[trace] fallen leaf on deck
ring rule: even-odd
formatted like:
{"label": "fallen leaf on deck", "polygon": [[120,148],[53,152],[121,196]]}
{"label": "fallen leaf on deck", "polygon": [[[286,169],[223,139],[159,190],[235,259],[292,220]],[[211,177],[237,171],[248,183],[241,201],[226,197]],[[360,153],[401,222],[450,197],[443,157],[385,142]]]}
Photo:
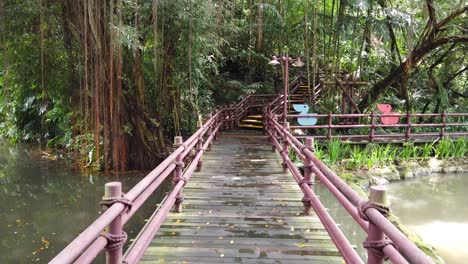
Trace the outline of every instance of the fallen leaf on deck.
{"label": "fallen leaf on deck", "polygon": [[301,243],[297,244],[298,247],[303,248],[307,246],[307,243]]}

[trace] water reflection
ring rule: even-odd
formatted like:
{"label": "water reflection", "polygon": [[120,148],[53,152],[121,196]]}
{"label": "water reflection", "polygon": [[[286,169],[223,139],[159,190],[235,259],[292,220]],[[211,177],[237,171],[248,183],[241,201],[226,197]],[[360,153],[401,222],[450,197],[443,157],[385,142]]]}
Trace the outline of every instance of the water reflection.
{"label": "water reflection", "polygon": [[392,208],[395,214],[400,217],[401,221],[411,229],[415,231],[421,236],[423,240],[436,248],[446,262],[457,264],[465,263],[468,258],[468,206],[466,202],[468,199],[468,192],[466,192],[466,186],[468,186],[468,174],[458,174],[454,175],[434,175],[416,180],[389,184],[389,198],[392,203]]}
{"label": "water reflection", "polygon": [[[32,262],[43,263],[48,261],[69,243],[74,237],[94,220],[98,215],[100,210],[99,201],[103,193],[105,182],[114,181],[121,181],[125,192],[132,188],[144,175],[140,174],[128,174],[108,176],[82,175],[79,170],[74,170],[70,163],[66,161],[55,161],[42,157],[43,153],[30,146],[24,146],[8,147],[3,144],[0,148],[0,209],[0,263],[25,263]],[[144,223],[146,218],[165,193],[164,189],[150,198],[151,203],[144,206],[139,214],[135,215],[125,228],[130,238],[133,238]]]}
{"label": "water reflection", "polygon": [[325,207],[329,209],[329,212],[337,224],[339,224],[341,229],[351,244],[355,247],[357,252],[363,261],[367,263],[367,250],[363,248],[362,243],[367,239],[367,235],[343,207],[333,195],[327,188],[327,187],[320,183],[318,183],[314,190],[316,194],[320,196],[320,200]]}

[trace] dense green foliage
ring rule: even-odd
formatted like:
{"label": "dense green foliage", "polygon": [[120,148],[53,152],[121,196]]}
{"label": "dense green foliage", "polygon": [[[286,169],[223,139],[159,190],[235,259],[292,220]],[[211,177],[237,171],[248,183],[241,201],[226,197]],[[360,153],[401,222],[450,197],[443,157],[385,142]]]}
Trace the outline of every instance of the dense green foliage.
{"label": "dense green foliage", "polygon": [[[367,0],[159,0],[148,1],[128,0],[61,0],[0,0],[0,136],[16,141],[37,141],[43,146],[64,147],[73,152],[85,167],[109,170],[125,170],[133,168],[149,168],[169,149],[172,136],[193,132],[199,116],[210,112],[214,106],[234,103],[244,93],[276,92],[281,85],[281,70],[267,65],[271,55],[286,54],[306,58],[307,66],[304,70],[291,70],[291,75],[303,74],[311,87],[323,80],[332,80],[336,77],[368,81],[369,85],[361,90],[358,103],[361,111],[369,111],[377,101],[392,103],[399,111],[412,110],[416,112],[467,111],[467,16],[468,6],[465,0],[442,1],[428,0],[409,1]],[[311,102],[319,112],[338,112],[337,103],[338,87],[331,87],[316,103],[312,97]]]}
{"label": "dense green foliage", "polygon": [[339,139],[335,138],[331,140],[325,145],[315,144],[316,156],[330,166],[335,167],[338,165],[345,165],[346,169],[353,170],[370,169],[378,167],[382,167],[395,162],[411,160],[425,159],[431,157],[435,157],[440,159],[457,158],[465,158],[468,154],[468,138],[461,137],[457,139],[452,139],[448,138],[418,145],[411,143],[401,145],[397,144],[369,144],[365,146],[355,145],[351,145],[347,143],[342,143]]}

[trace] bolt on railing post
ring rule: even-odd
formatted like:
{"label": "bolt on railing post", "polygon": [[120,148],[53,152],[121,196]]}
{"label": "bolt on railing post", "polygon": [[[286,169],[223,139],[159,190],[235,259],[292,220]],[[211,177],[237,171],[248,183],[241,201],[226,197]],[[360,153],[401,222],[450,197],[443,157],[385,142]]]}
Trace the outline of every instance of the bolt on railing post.
{"label": "bolt on railing post", "polygon": [[[198,153],[202,150],[203,146],[203,135],[200,133],[199,137],[198,135],[197,148],[197,153]],[[202,158],[201,156],[197,164],[196,171],[199,172],[201,171],[203,162]],[[202,121],[198,121],[197,124],[197,128],[199,129],[203,126]]]}
{"label": "bolt on railing post", "polygon": [[405,136],[406,141],[408,141],[410,139],[411,135],[412,117],[411,111],[408,111],[406,117],[407,115],[407,124]]}
{"label": "bolt on railing post", "polygon": [[[182,154],[179,154],[175,159],[176,168],[174,170],[173,185],[176,185],[179,181],[184,180],[183,177],[183,171],[184,165],[183,161]],[[182,189],[181,189],[178,194],[176,198],[176,200],[174,204],[175,208],[175,212],[180,213],[182,212],[182,208],[181,204],[183,200],[183,196]],[[174,139],[174,147],[175,149],[179,147],[183,144],[183,140],[181,136],[176,136]]]}
{"label": "bolt on railing post", "polygon": [[[314,175],[312,172],[312,167],[315,166],[315,165],[311,159],[307,155],[304,160],[303,168],[304,172],[303,182],[307,184],[311,188],[314,183],[315,179],[314,180]],[[302,200],[304,208],[304,215],[311,215],[311,208],[310,197],[308,197],[304,196],[303,200]],[[312,138],[306,138],[305,141],[305,148],[314,151],[314,139]]]}
{"label": "bolt on railing post", "polygon": [[[369,197],[370,202],[386,205],[388,205],[386,187],[382,186],[372,186],[370,189],[370,199]],[[371,221],[369,221],[369,224],[367,241],[381,241],[385,239],[384,233]],[[384,264],[384,258],[374,253],[372,248],[368,248],[368,264]]]}
{"label": "bolt on railing post", "polygon": [[[110,182],[105,184],[105,191],[104,196],[102,200],[115,198],[119,200],[122,196],[122,186],[120,182]],[[106,248],[106,264],[113,264],[122,263],[122,255],[123,251],[122,246],[114,248]],[[121,236],[123,233],[122,215],[119,215],[112,221],[106,229],[108,236]],[[109,244],[109,239],[108,242]]]}
{"label": "bolt on railing post", "polygon": [[441,116],[441,122],[442,124],[440,134],[440,138],[441,140],[444,139],[445,135],[446,125],[446,111],[444,111],[446,110],[442,111]]}
{"label": "bolt on railing post", "polygon": [[330,140],[332,139],[332,112],[329,112],[328,115],[328,130],[327,139]]}
{"label": "bolt on railing post", "polygon": [[375,115],[374,111],[371,111],[370,115],[371,121],[371,123],[369,135],[369,142],[373,142],[374,141],[375,127]]}
{"label": "bolt on railing post", "polygon": [[[287,155],[285,156],[289,156],[289,140],[286,134],[286,132],[287,131],[289,131],[290,126],[289,122],[286,122],[285,125],[284,129],[287,130],[285,131],[283,131],[283,138],[282,136],[283,142],[283,148],[281,152],[283,152]],[[286,173],[288,169],[287,165],[286,160],[287,159],[283,158],[283,172]]]}

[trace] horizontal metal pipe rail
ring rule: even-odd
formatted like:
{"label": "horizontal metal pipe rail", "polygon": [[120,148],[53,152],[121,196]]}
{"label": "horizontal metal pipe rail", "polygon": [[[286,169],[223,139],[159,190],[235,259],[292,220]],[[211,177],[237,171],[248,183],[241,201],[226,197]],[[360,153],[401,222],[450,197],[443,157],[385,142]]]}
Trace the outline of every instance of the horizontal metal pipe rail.
{"label": "horizontal metal pipe rail", "polygon": [[[444,112],[436,114],[430,114],[410,113],[401,114],[397,113],[393,114],[377,114],[373,112],[367,114],[334,114],[330,113],[326,114],[287,114],[288,120],[298,118],[307,118],[313,117],[318,119],[317,125],[309,126],[305,126],[293,125],[289,127],[292,129],[311,129],[316,130],[323,129],[327,130],[326,134],[318,135],[314,135],[314,138],[319,139],[327,138],[328,139],[339,137],[343,139],[368,139],[370,143],[377,139],[396,138],[400,138],[406,140],[420,138],[437,138],[441,139],[445,137],[456,136],[468,136],[468,113],[448,113]],[[397,124],[388,124],[378,123],[375,119],[384,117],[401,117],[406,119],[406,122],[402,122]],[[351,129],[353,128],[360,128],[369,130],[368,134],[335,134],[334,131],[342,129]],[[416,118],[437,118],[441,121],[437,123],[432,123],[412,122]],[[400,129],[401,133],[375,133],[378,128],[382,129],[389,128]],[[434,128],[439,130],[437,131],[413,132],[419,128]],[[458,118],[463,118],[464,122],[448,122],[446,118]],[[346,123],[346,121],[359,118],[361,120],[361,124]],[[453,131],[465,126],[467,131]],[[326,121],[318,122],[322,119],[326,119]],[[277,109],[273,108],[273,113]],[[279,121],[282,122],[281,118]]]}
{"label": "horizontal metal pipe rail", "polygon": [[[280,152],[285,163],[288,164],[289,157],[285,154],[285,150],[281,149],[281,145],[278,138],[286,142],[286,146],[291,147],[302,160],[309,159],[313,162],[311,169],[337,199],[358,224],[362,227],[365,232],[369,232],[368,225],[359,215],[358,210],[359,206],[366,201],[362,198],[339,177],[314,155],[313,151],[302,143],[302,142],[290,133],[288,129],[280,125],[278,121],[278,116],[272,112],[273,107],[270,103],[264,109],[266,116],[267,123],[265,127],[267,134],[271,140],[274,147]],[[390,244],[385,246],[382,251],[394,263],[408,263],[406,259],[412,263],[433,263],[431,259],[426,255],[377,210],[371,207],[364,212],[370,222],[374,224],[395,244],[397,248]]]}
{"label": "horizontal metal pipe rail", "polygon": [[182,160],[196,147],[200,140],[206,137],[206,141],[198,151],[197,154],[183,174],[182,180],[175,185],[169,196],[164,201],[157,214],[157,223],[151,228],[149,233],[145,233],[139,238],[145,240],[138,241],[130,249],[125,256],[126,263],[136,263],[142,255],[149,242],[148,241],[150,237],[152,238],[174,203],[177,195],[182,188],[185,182],[189,179],[196,168],[203,154],[210,146],[221,128],[241,117],[244,112],[234,110],[247,108],[253,103],[252,98],[268,98],[272,96],[256,95],[244,98],[236,107],[220,109],[204,123],[197,131],[178,147],[163,161],[129,191],[125,196],[126,200],[132,204],[130,209],[121,202],[114,203],[57,255],[49,262],[54,264],[75,263],[89,263],[93,261],[99,253],[103,251],[109,243],[108,239],[101,234],[112,222],[121,217],[121,225],[124,225],[171,173],[175,171],[178,158]]}

